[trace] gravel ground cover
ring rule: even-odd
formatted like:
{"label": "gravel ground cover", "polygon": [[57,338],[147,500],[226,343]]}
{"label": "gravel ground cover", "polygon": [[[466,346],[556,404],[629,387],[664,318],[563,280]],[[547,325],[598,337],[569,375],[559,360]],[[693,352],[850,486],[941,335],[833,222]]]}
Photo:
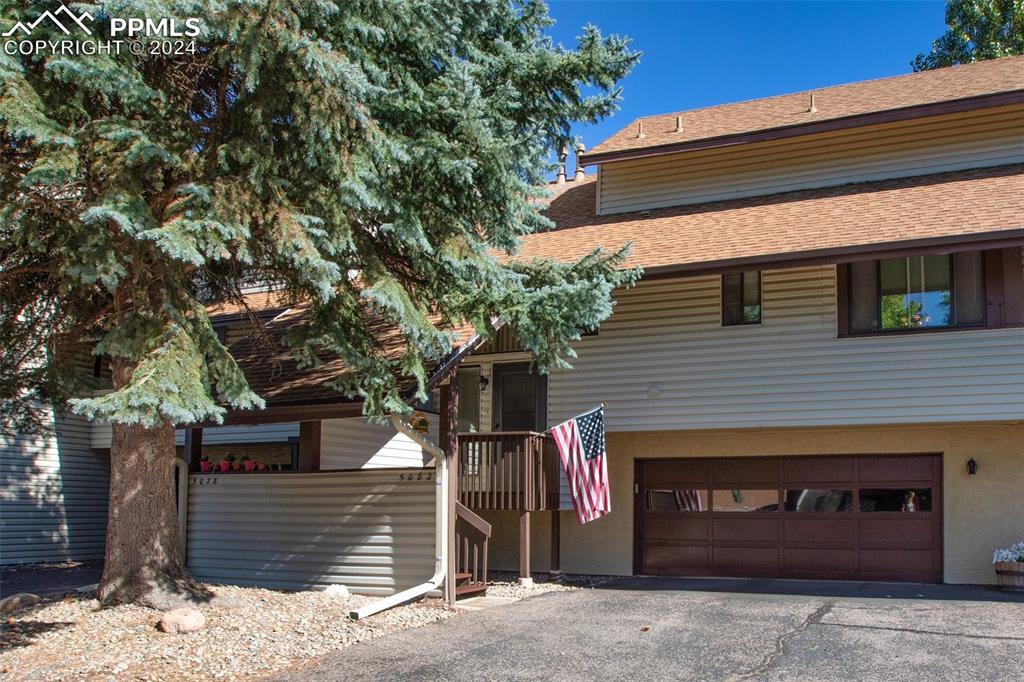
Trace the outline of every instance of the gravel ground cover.
{"label": "gravel ground cover", "polygon": [[[348,612],[377,598],[357,595],[341,597],[317,591],[291,592],[234,586],[206,585],[214,597],[197,607],[208,620],[204,630],[186,634],[166,634],[155,628],[162,612],[134,605],[102,609],[94,598],[76,593],[47,598],[40,604],[13,615],[0,624],[0,678],[16,680],[238,680],[258,678],[312,663],[316,658],[331,651],[405,629],[417,627],[457,615],[460,611],[446,609],[440,599],[423,599],[356,622],[347,619]],[[495,573],[487,591],[490,596],[523,598],[554,591],[570,591],[601,582],[603,578],[571,579],[566,582],[537,579],[532,587],[521,587],[515,574]]]}
{"label": "gravel ground cover", "polygon": [[123,606],[101,609],[95,600],[77,593],[49,600],[9,617],[0,626],[0,678],[23,680],[168,680],[251,679],[286,670],[327,652],[393,632],[430,623],[456,615],[435,598],[398,607],[354,623],[346,617],[349,611],[376,599],[364,596],[338,597],[319,592],[286,592],[244,587],[208,585],[215,597],[198,607],[208,621],[202,631],[175,635],[162,633],[155,628],[161,613],[145,607]]}

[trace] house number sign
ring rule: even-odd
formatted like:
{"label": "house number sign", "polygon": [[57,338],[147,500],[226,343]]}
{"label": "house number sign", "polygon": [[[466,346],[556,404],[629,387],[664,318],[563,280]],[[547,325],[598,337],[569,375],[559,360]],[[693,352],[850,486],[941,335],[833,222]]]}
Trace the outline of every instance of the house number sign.
{"label": "house number sign", "polygon": [[400,474],[400,481],[421,481],[425,480],[428,481],[432,479],[432,472],[421,472],[417,473],[404,473]]}
{"label": "house number sign", "polygon": [[204,477],[190,477],[190,485],[217,485],[217,477],[213,476],[208,476]]}

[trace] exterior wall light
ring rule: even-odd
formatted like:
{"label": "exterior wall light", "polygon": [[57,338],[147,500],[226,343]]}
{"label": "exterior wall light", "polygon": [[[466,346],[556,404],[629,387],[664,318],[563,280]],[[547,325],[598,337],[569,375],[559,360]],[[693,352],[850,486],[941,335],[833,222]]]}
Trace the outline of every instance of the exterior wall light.
{"label": "exterior wall light", "polygon": [[479,378],[479,382],[480,390],[483,391],[486,389],[489,384],[489,378],[482,374]]}
{"label": "exterior wall light", "polygon": [[967,463],[966,467],[968,475],[976,475],[978,467],[977,462],[972,457]]}

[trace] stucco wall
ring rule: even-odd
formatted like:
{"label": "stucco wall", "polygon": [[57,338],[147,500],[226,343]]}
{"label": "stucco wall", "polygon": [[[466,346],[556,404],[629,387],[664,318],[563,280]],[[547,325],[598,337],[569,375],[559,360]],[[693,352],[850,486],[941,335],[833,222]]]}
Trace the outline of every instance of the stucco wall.
{"label": "stucco wall", "polygon": [[[947,583],[994,583],[991,557],[993,550],[1024,539],[1024,424],[1000,425],[865,427],[729,431],[675,431],[608,434],[613,513],[581,528],[572,513],[561,513],[561,568],[568,573],[627,575],[633,572],[633,502],[634,460],[638,458],[826,454],[943,453],[944,578]],[[518,514],[498,511],[485,516],[494,526],[495,535],[490,554],[493,569],[513,569],[517,566]],[[533,570],[547,570],[550,512],[533,514]],[[978,474],[968,477],[965,464],[972,456],[978,464]]]}

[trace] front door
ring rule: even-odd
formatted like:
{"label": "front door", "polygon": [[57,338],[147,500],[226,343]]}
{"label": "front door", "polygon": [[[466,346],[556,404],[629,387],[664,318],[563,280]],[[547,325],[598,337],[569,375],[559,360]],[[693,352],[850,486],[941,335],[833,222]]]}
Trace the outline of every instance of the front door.
{"label": "front door", "polygon": [[546,427],[546,401],[547,377],[539,375],[535,370],[531,371],[530,363],[506,363],[493,365],[493,431],[543,431]]}

